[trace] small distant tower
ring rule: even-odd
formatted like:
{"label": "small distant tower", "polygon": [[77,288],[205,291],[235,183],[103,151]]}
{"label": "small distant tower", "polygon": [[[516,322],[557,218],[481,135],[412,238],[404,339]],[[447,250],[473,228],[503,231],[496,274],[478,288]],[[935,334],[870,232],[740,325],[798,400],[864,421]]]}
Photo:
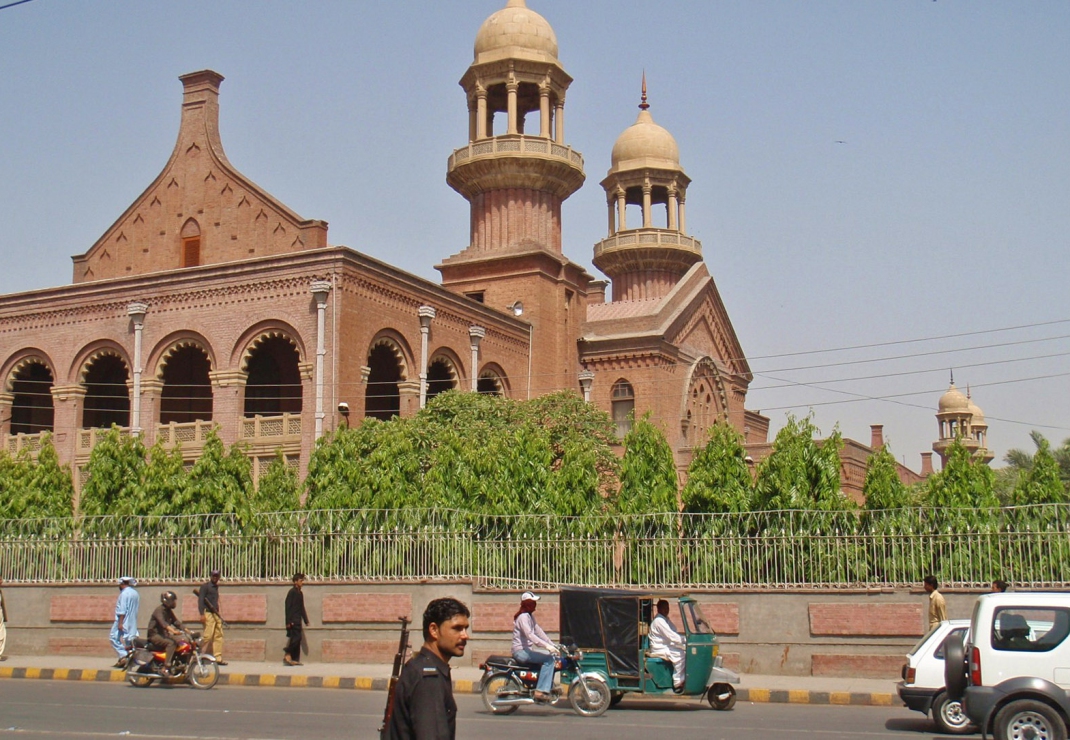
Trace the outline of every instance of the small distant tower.
{"label": "small distant tower", "polygon": [[939,455],[943,466],[947,464],[946,451],[956,439],[974,456],[979,458],[987,464],[995,457],[986,447],[987,424],[981,409],[974,404],[968,395],[964,395],[956,388],[952,372],[949,390],[939,399],[937,416],[939,435],[937,441],[933,443],[933,451]]}
{"label": "small distant tower", "polygon": [[[612,302],[662,298],[671,290],[692,265],[702,260],[700,241],[686,235],[685,200],[690,179],[680,165],[678,144],[667,130],[655,123],[650,112],[644,73],[639,114],[635,123],[620,135],[612,150],[611,167],[601,184],[607,195],[609,234],[594,247],[594,264],[612,280]],[[639,223],[629,224],[627,220],[627,205],[639,205],[641,210]],[[664,219],[655,225],[655,206],[664,206]]]}

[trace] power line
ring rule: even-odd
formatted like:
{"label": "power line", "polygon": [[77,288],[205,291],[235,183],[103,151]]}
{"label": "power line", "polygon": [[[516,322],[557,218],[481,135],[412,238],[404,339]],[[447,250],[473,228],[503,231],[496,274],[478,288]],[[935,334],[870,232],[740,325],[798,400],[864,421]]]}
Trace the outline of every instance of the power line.
{"label": "power line", "polygon": [[33,0],[16,0],[4,5],[0,5],[0,10],[8,9],[9,8],[30,2]]}

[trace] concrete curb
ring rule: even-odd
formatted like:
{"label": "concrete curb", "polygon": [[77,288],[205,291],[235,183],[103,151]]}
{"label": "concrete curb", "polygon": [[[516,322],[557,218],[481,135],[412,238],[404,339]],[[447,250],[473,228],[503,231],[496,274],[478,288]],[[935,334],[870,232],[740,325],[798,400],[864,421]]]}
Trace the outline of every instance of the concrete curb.
{"label": "concrete curb", "polygon": [[[781,703],[827,705],[880,706],[894,706],[896,694],[881,692],[858,692],[741,688],[738,692],[738,701],[758,703]],[[388,682],[387,678],[263,674],[221,673],[218,685],[308,688],[331,688],[357,690],[386,691]],[[105,682],[124,682],[126,677],[125,671],[106,669],[82,669],[15,667],[0,667],[0,678]],[[480,690],[478,681],[459,679],[454,681],[454,692],[460,694],[477,694]]]}

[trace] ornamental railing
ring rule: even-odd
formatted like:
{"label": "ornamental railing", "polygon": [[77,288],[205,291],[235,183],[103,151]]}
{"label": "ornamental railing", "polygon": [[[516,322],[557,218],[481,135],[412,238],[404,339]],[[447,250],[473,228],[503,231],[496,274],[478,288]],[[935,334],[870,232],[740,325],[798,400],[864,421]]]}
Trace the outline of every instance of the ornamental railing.
{"label": "ornamental railing", "polygon": [[597,257],[607,250],[627,246],[653,245],[660,246],[676,246],[701,256],[701,244],[698,239],[675,231],[656,228],[639,228],[621,231],[602,240],[595,245],[593,254]]}
{"label": "ornamental railing", "polygon": [[670,590],[898,587],[918,584],[929,572],[951,587],[982,588],[998,577],[1027,588],[1070,588],[1070,505],[1047,505],[989,510],[908,509],[874,513],[785,511],[722,515],[659,514],[635,516],[560,517],[532,515],[496,516],[449,510],[325,510],[261,514],[242,519],[228,515],[177,517],[114,517],[0,521],[0,569],[5,581],[27,583],[104,583],[126,573],[147,582],[194,582],[214,567],[223,570],[229,582],[285,582],[295,570],[307,573],[311,581],[386,582],[474,580],[487,588],[526,586],[590,585]]}
{"label": "ornamental railing", "polygon": [[454,151],[448,161],[448,169],[453,170],[455,166],[479,157],[506,153],[543,155],[549,158],[563,160],[582,170],[584,157],[569,146],[556,143],[552,139],[521,135],[503,135],[473,141],[466,146]]}

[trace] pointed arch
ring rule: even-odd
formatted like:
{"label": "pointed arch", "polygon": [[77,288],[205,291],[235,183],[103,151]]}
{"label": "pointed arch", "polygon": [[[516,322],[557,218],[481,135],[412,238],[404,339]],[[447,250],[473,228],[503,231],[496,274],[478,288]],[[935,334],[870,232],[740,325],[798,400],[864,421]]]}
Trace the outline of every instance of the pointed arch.
{"label": "pointed arch", "polygon": [[365,394],[365,416],[384,420],[388,420],[400,414],[400,383],[408,379],[408,370],[411,354],[402,336],[393,330],[383,330],[372,340],[367,357],[367,380]]}
{"label": "pointed arch", "polygon": [[684,395],[681,402],[680,418],[688,420],[687,429],[688,441],[693,447],[703,444],[709,427],[719,421],[728,421],[728,400],[722,376],[713,359],[707,355],[697,360],[690,366],[684,386]]}
{"label": "pointed arch", "polygon": [[450,349],[446,347],[440,347],[433,352],[427,368],[427,400],[447,390],[461,388],[464,375],[463,366],[458,356]]}
{"label": "pointed arch", "polygon": [[40,432],[54,430],[54,408],[52,394],[55,378],[52,362],[42,351],[27,348],[5,363],[8,367],[4,375],[4,391],[13,395],[10,413],[10,434],[36,434]]}
{"label": "pointed arch", "polygon": [[210,373],[214,367],[214,361],[207,342],[201,337],[191,332],[184,332],[177,335],[173,335],[159,344],[152,354],[158,357],[154,377],[163,384],[161,394],[159,420],[161,424],[212,420],[213,403]]}
{"label": "pointed arch", "polygon": [[477,392],[488,395],[494,395],[504,397],[508,397],[510,393],[508,378],[503,369],[496,363],[487,363],[480,372],[477,382]]}
{"label": "pointed arch", "polygon": [[125,427],[130,425],[130,394],[128,383],[131,377],[129,361],[122,350],[107,343],[103,344],[85,354],[78,371],[79,382],[86,390],[82,408],[82,428],[106,428],[114,425]]}

